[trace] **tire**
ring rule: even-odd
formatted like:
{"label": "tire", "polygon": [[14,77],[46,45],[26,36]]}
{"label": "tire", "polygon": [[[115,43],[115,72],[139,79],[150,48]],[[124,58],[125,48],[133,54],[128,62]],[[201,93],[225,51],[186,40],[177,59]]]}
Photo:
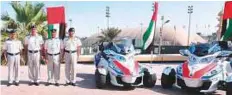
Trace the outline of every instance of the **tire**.
{"label": "tire", "polygon": [[100,88],[105,88],[107,82],[106,77],[105,75],[100,74],[98,70],[96,68],[95,73],[95,79],[96,87],[102,89]]}
{"label": "tire", "polygon": [[133,86],[130,84],[124,84],[123,87],[125,90],[134,90],[135,88],[135,86]]}
{"label": "tire", "polygon": [[171,86],[175,83],[176,77],[175,76],[176,74],[174,69],[172,69],[169,75],[167,75],[163,73],[162,72],[161,81],[161,85],[164,89],[171,88],[173,87]]}
{"label": "tire", "polygon": [[226,94],[227,95],[232,95],[232,82],[228,82],[230,83],[227,83]]}
{"label": "tire", "polygon": [[143,79],[143,83],[144,87],[146,87],[151,88],[155,86],[156,81],[157,77],[156,79],[156,74],[150,74],[149,72],[145,71],[144,74]]}

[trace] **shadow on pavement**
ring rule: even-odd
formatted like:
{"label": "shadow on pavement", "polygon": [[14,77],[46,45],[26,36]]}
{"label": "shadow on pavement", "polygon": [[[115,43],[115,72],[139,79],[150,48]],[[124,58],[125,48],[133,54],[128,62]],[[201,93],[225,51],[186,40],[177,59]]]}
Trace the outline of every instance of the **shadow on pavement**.
{"label": "shadow on pavement", "polygon": [[[20,80],[19,82],[19,86],[20,84],[24,84],[29,85],[30,81],[28,81]],[[7,85],[8,83],[8,81],[6,80],[1,80],[1,85]],[[47,82],[42,82],[42,81],[38,84],[43,85],[47,84],[45,83]]]}
{"label": "shadow on pavement", "polygon": [[76,77],[81,78],[81,80],[76,82],[77,86],[83,88],[92,89],[96,89],[95,85],[94,76],[93,74],[82,73],[78,73],[77,72]]}
{"label": "shadow on pavement", "polygon": [[[91,89],[99,89],[97,88],[96,87],[95,82],[95,78],[94,74],[82,73],[78,73],[77,72],[76,77],[81,78],[81,80],[76,82],[77,86],[82,88]],[[121,91],[125,91],[134,90],[132,89],[126,89],[122,87],[112,86],[114,85],[108,84],[106,87],[101,89],[102,90],[112,90],[110,91],[114,90],[117,91],[115,90]]]}
{"label": "shadow on pavement", "polygon": [[[180,89],[176,87],[173,87],[169,89],[163,89],[161,85],[156,85],[151,89],[149,90],[151,90],[155,92],[156,92],[169,95],[206,95],[203,93],[202,93],[194,91],[188,91]],[[215,93],[211,93],[213,94],[207,94],[208,95],[219,95]]]}

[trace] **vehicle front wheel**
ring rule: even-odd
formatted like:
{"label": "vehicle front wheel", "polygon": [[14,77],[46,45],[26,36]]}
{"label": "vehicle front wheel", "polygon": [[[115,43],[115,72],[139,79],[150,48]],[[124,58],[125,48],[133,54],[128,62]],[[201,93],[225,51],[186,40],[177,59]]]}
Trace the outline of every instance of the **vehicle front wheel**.
{"label": "vehicle front wheel", "polygon": [[156,76],[156,74],[151,74],[148,72],[144,72],[143,81],[144,86],[150,88],[154,87],[157,79]]}
{"label": "vehicle front wheel", "polygon": [[100,74],[98,70],[96,68],[95,73],[95,79],[96,87],[99,88],[104,88],[105,87],[107,82],[106,79],[106,75],[104,75]]}
{"label": "vehicle front wheel", "polygon": [[133,86],[130,84],[124,84],[123,86],[124,90],[134,90],[135,88],[135,86]]}
{"label": "vehicle front wheel", "polygon": [[232,95],[232,82],[228,82],[227,85],[226,91],[226,95]]}
{"label": "vehicle front wheel", "polygon": [[166,89],[167,88],[171,88],[172,86],[175,82],[175,77],[176,79],[175,74],[176,74],[174,69],[172,69],[170,73],[167,75],[163,73],[162,72],[161,81],[161,86]]}

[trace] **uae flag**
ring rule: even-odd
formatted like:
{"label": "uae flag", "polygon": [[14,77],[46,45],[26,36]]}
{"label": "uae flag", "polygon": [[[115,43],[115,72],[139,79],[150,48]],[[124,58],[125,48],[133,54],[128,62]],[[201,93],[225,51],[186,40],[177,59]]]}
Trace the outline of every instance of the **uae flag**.
{"label": "uae flag", "polygon": [[48,29],[48,39],[52,38],[51,37],[51,30],[53,29],[57,29],[57,32],[60,32],[56,34],[58,35],[56,36],[59,36],[59,38],[63,39],[65,35],[65,11],[64,7],[48,7],[47,9],[47,13]]}
{"label": "uae flag", "polygon": [[152,18],[149,24],[149,26],[143,35],[143,50],[148,50],[146,49],[152,50],[153,45],[154,41],[153,39],[154,39],[155,30],[157,18],[158,10],[158,4],[156,1],[154,7],[155,9],[153,13]]}
{"label": "uae flag", "polygon": [[225,3],[223,17],[222,27],[221,34],[221,40],[225,41],[232,40],[232,1],[226,1]]}

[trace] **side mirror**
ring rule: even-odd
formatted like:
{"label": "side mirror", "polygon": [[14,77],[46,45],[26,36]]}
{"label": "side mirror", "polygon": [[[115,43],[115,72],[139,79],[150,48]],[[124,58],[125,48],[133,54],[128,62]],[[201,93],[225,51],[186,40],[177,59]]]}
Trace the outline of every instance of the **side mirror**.
{"label": "side mirror", "polygon": [[141,52],[141,50],[140,49],[136,49],[135,52],[135,54],[140,54]]}
{"label": "side mirror", "polygon": [[99,50],[99,51],[103,51],[104,49],[103,43],[102,43],[98,46]]}
{"label": "side mirror", "polygon": [[135,39],[133,39],[132,42],[133,46],[135,46]]}
{"label": "side mirror", "polygon": [[187,56],[191,53],[186,49],[182,50],[179,50],[180,54],[183,56]]}

